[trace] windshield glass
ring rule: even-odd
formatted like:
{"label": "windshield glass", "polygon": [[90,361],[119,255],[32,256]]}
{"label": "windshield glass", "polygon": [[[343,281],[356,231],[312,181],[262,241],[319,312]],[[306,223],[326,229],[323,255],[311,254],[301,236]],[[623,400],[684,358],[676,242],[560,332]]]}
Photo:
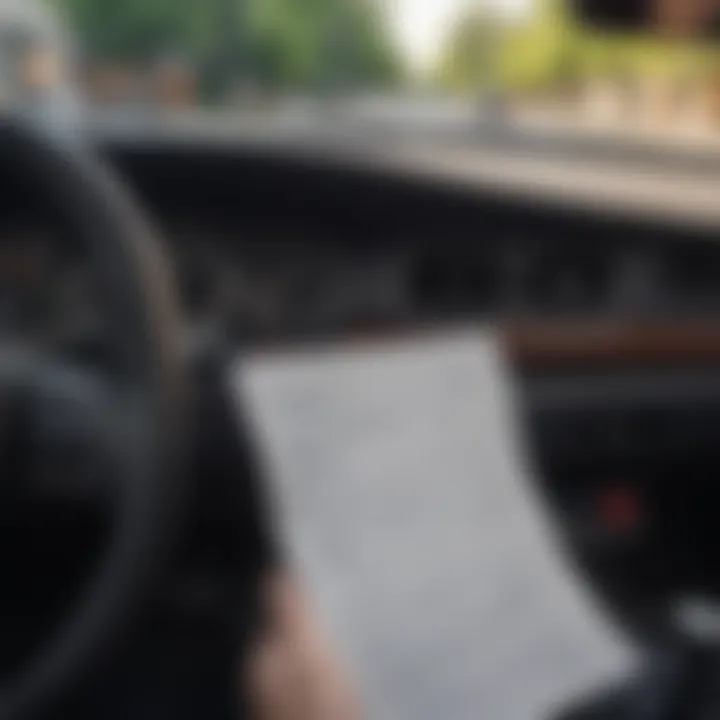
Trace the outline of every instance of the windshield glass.
{"label": "windshield glass", "polygon": [[433,119],[464,113],[503,116],[538,130],[582,130],[619,136],[652,134],[665,139],[714,137],[720,114],[717,49],[708,41],[652,37],[638,33],[613,34],[581,26],[563,0],[375,0],[123,0],[58,0],[53,4],[73,34],[83,91],[92,105],[115,108],[230,109],[274,109],[289,101],[355,96],[370,97],[390,105],[431,98]]}
{"label": "windshield glass", "polygon": [[[681,38],[640,29],[620,31],[583,24],[567,0],[311,0],[128,0],[119,3],[104,0],[4,0],[5,26],[0,52],[16,59],[4,63],[27,96],[27,86],[59,89],[46,53],[40,60],[50,25],[68,32],[76,79],[73,87],[89,106],[118,117],[147,110],[177,119],[179,112],[276,112],[352,98],[352,116],[414,127],[443,126],[448,132],[481,120],[494,126],[501,123],[537,134],[661,142],[665,144],[715,143],[720,120],[719,54],[714,41],[702,36]],[[27,42],[37,32],[44,42]]]}

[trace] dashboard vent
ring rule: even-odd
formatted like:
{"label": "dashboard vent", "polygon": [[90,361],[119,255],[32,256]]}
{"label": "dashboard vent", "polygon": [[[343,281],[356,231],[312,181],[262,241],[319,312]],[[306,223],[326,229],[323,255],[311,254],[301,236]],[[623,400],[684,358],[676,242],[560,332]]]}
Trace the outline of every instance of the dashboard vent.
{"label": "dashboard vent", "polygon": [[592,253],[565,252],[560,249],[538,255],[526,264],[525,277],[520,281],[524,286],[521,291],[528,310],[565,312],[569,313],[606,310],[612,303],[613,260],[609,255]]}
{"label": "dashboard vent", "polygon": [[720,253],[716,247],[686,247],[677,249],[666,256],[664,263],[665,292],[668,302],[685,309],[707,306],[717,306],[720,302]]}
{"label": "dashboard vent", "polygon": [[482,314],[498,309],[498,294],[500,287],[496,263],[488,256],[475,256],[470,258],[457,255],[424,256],[416,266],[414,278],[414,296],[419,307],[431,314],[463,313]]}

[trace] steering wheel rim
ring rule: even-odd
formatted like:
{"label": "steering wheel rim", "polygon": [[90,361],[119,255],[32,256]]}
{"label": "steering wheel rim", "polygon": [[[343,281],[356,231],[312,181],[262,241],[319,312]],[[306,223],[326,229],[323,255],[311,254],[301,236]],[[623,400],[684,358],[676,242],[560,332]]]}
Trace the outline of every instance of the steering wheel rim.
{"label": "steering wheel rim", "polygon": [[176,536],[184,502],[178,453],[186,387],[181,350],[180,313],[171,288],[170,274],[153,233],[122,188],[100,162],[78,147],[64,147],[10,117],[0,120],[0,163],[27,181],[54,207],[73,233],[93,255],[110,299],[108,311],[116,339],[115,348],[127,377],[142,428],[121,467],[129,475],[118,482],[123,497],[116,503],[112,538],[96,571],[71,614],[11,680],[0,682],[0,720],[23,720],[36,714],[80,679],[99,657],[149,591]]}

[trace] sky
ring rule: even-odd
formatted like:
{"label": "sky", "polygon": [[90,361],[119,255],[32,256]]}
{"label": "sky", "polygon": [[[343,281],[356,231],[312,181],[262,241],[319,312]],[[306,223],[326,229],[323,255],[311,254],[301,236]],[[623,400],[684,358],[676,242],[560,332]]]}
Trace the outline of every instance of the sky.
{"label": "sky", "polygon": [[[453,20],[461,10],[474,4],[480,5],[489,0],[387,0],[390,12],[390,18],[402,49],[410,66],[418,72],[426,70],[437,56],[443,40]],[[522,13],[531,0],[493,0],[502,11],[511,14]]]}

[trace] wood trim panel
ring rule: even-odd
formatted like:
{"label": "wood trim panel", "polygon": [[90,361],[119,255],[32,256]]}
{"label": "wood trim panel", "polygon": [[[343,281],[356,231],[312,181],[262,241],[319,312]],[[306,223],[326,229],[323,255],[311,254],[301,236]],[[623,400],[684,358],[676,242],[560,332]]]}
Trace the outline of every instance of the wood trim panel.
{"label": "wood trim panel", "polygon": [[570,364],[575,365],[603,363],[707,362],[720,361],[720,320],[651,322],[618,320],[602,322],[538,322],[509,326],[504,332],[505,347],[510,359],[522,366],[547,367]]}

